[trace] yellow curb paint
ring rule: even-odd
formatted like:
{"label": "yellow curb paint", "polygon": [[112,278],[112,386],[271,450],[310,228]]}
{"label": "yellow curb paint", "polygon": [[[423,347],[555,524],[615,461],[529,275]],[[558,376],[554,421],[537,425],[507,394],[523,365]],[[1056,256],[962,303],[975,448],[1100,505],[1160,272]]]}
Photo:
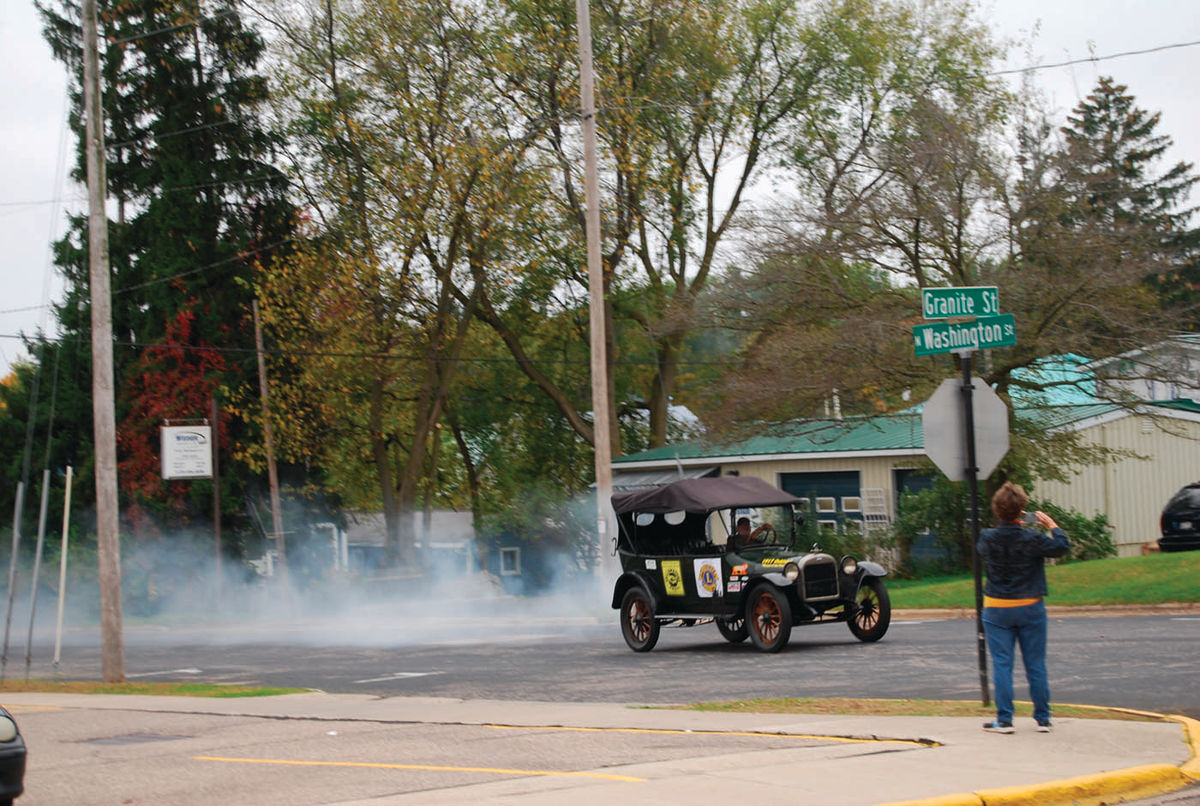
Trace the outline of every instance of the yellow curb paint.
{"label": "yellow curb paint", "polygon": [[800,739],[847,743],[886,743],[903,744],[921,747],[938,747],[940,743],[930,740],[918,740],[883,738],[868,738],[757,731],[733,731],[602,727],[546,726],[498,724],[483,724],[484,727],[500,730],[543,730],[585,732],[605,732],[685,735]]}
{"label": "yellow curb paint", "polygon": [[1167,764],[1154,764],[1110,772],[1075,777],[1033,786],[1020,786],[981,790],[976,793],[985,806],[1021,806],[1032,803],[1047,806],[1062,804],[1066,806],[1095,806],[1110,802],[1118,795],[1124,800],[1132,800],[1164,794],[1187,786],[1190,782],[1178,767]]}
{"label": "yellow curb paint", "polygon": [[1180,766],[1180,770],[1192,779],[1200,782],[1200,721],[1181,715],[1170,715],[1164,718],[1180,723],[1183,728],[1186,742],[1192,754],[1190,759]]}
{"label": "yellow curb paint", "polygon": [[648,779],[610,774],[564,771],[531,770],[496,768],[398,764],[390,763],[317,761],[196,756],[192,760],[230,763],[293,766],[393,769],[415,771],[460,772],[523,776],[571,777],[607,780],[625,782],[643,782]]}

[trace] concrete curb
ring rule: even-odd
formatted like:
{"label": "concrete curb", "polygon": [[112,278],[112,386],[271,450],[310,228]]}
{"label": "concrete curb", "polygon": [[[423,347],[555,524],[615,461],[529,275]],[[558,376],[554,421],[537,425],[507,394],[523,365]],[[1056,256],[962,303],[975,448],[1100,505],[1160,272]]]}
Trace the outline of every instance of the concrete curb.
{"label": "concrete curb", "polygon": [[1178,766],[1167,764],[1153,764],[1047,782],[1035,785],[988,789],[970,793],[958,793],[926,799],[886,803],[879,806],[1019,806],[1036,802],[1040,806],[1087,806],[1153,797],[1172,793],[1200,781],[1200,722],[1185,716],[1160,714],[1128,709],[1108,709],[1154,717],[1180,724],[1191,756],[1189,760]]}
{"label": "concrete curb", "polygon": [[1031,786],[1019,786],[982,790],[972,793],[958,793],[929,799],[888,803],[880,806],[1021,806],[1037,802],[1040,806],[1079,806],[1141,799],[1170,793],[1186,787],[1193,782],[1180,768],[1167,764],[1155,764],[1098,774],[1082,776]]}

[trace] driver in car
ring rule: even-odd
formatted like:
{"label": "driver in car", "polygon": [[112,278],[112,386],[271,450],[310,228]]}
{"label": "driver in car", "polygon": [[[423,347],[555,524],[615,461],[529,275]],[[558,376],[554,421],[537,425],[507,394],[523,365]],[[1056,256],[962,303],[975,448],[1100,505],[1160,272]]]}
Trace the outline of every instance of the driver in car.
{"label": "driver in car", "polygon": [[743,547],[755,542],[766,542],[767,537],[764,533],[774,531],[773,527],[768,523],[764,523],[755,529],[751,530],[750,518],[742,516],[738,520],[736,526],[736,537],[735,544],[739,547]]}

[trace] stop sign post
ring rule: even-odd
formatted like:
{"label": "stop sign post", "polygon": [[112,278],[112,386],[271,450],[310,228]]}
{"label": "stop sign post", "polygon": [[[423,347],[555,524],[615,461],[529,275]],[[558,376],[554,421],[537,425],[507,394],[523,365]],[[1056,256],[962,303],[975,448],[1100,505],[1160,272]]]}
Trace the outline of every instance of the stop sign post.
{"label": "stop sign post", "polygon": [[[913,330],[916,355],[952,352],[961,356],[962,380],[945,380],[925,405],[922,415],[923,434],[926,453],[951,481],[968,480],[972,534],[972,553],[975,587],[977,650],[982,704],[990,705],[986,659],[986,642],[982,618],[983,601],[981,564],[976,546],[980,535],[978,495],[978,476],[989,477],[1009,448],[1007,408],[991,388],[980,380],[971,378],[972,353],[978,348],[1016,345],[1015,324],[1010,315],[999,315],[998,294],[994,287],[922,289],[923,314],[926,319],[963,321],[916,326]],[[987,322],[1000,319],[1000,334],[994,339],[981,337]],[[973,338],[959,338],[952,333],[944,339],[931,332],[937,328],[973,333]]]}

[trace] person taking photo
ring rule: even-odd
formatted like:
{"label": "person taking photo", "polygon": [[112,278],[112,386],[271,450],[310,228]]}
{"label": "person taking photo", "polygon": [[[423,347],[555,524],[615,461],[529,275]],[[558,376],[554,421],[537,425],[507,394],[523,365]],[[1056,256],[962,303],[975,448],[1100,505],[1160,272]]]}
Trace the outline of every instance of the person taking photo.
{"label": "person taking photo", "polygon": [[1034,708],[1034,717],[1039,732],[1051,731],[1050,693],[1046,663],[1047,615],[1043,599],[1047,592],[1044,559],[1065,556],[1070,547],[1067,535],[1046,512],[1026,513],[1027,495],[1020,485],[1007,481],[994,495],[991,503],[998,525],[982,531],[976,548],[985,567],[987,579],[984,589],[983,621],[988,649],[992,657],[996,718],[982,727],[989,732],[1013,734],[1013,679],[1014,649],[1019,645]]}

